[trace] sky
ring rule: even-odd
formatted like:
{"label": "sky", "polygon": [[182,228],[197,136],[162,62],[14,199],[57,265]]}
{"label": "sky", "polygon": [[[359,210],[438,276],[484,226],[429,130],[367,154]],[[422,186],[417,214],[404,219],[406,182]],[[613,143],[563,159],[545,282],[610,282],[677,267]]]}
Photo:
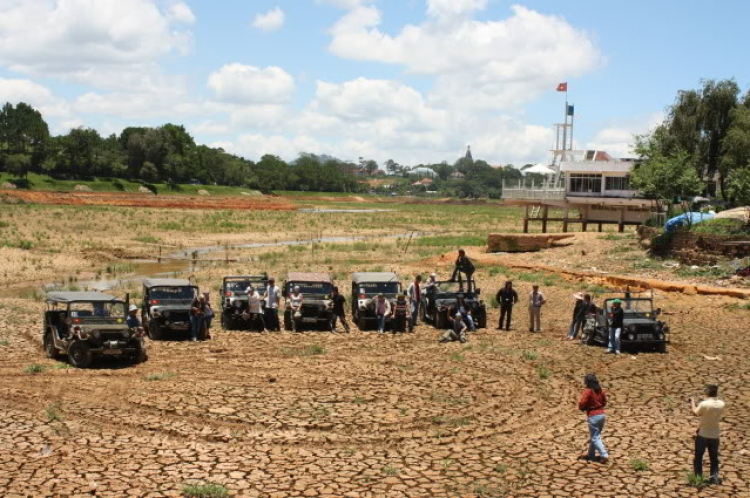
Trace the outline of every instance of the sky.
{"label": "sky", "polygon": [[568,82],[567,100],[575,106],[574,148],[598,148],[622,157],[629,156],[633,135],[646,133],[660,122],[679,89],[698,88],[702,78],[734,78],[745,92],[750,84],[750,39],[744,35],[750,14],[750,1],[709,2],[693,0],[631,0],[627,2],[564,0],[293,0],[0,0],[0,102],[25,102],[40,110],[55,135],[79,126],[95,128],[105,136],[129,126],[155,126],[169,122],[184,125],[199,143],[216,146],[254,161],[269,152],[290,161],[304,151],[356,161],[360,157],[409,165],[457,160],[470,144],[473,155],[494,165],[548,162],[555,140],[554,124],[563,121],[566,94],[555,90],[559,82]]}

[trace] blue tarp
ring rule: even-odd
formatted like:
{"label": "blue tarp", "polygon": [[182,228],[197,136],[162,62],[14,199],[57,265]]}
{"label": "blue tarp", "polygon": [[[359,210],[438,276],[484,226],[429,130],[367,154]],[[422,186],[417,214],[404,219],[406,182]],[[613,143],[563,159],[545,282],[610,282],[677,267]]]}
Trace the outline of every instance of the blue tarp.
{"label": "blue tarp", "polygon": [[690,212],[688,213],[684,213],[667,221],[664,227],[665,232],[669,233],[674,231],[679,227],[687,225],[688,223],[695,224],[713,219],[716,215],[713,213]]}

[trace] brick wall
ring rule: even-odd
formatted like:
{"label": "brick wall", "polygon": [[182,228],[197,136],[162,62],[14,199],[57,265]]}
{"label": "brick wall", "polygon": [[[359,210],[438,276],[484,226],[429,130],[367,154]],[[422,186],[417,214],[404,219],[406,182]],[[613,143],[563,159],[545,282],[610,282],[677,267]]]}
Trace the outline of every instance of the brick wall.
{"label": "brick wall", "polygon": [[666,234],[655,228],[643,226],[638,226],[637,232],[641,241],[645,244],[650,245],[652,252],[662,255],[672,257],[686,264],[697,265],[714,265],[720,260],[746,256],[750,254],[750,247],[735,247],[722,245],[727,242],[738,241],[748,241],[748,236],[728,236],[705,234],[697,234],[693,232],[682,231]]}

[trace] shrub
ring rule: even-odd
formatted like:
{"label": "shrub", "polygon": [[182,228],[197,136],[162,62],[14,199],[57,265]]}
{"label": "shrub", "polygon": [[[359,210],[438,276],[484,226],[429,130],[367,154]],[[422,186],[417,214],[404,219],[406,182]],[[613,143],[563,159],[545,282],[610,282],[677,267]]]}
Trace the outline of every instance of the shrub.
{"label": "shrub", "polygon": [[701,488],[707,485],[708,481],[701,475],[697,475],[692,472],[688,472],[686,476],[686,481],[689,487]]}
{"label": "shrub", "polygon": [[46,368],[42,365],[37,364],[33,364],[28,366],[24,369],[24,373],[30,374],[34,375],[43,372]]}
{"label": "shrub", "polygon": [[630,464],[634,471],[645,471],[649,470],[649,462],[646,460],[638,458],[635,458],[631,460]]}
{"label": "shrub", "polygon": [[186,498],[224,498],[229,496],[227,488],[223,485],[211,483],[206,483],[202,484],[191,484],[183,486],[183,493]]}

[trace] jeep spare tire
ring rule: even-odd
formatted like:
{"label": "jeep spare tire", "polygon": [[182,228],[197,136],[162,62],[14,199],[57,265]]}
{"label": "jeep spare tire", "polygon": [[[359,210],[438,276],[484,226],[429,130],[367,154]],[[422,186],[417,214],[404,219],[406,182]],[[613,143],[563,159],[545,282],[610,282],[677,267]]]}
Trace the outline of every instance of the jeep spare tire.
{"label": "jeep spare tire", "polygon": [[153,323],[151,320],[148,324],[147,329],[148,335],[151,340],[158,340],[162,339],[163,335],[161,327],[158,325]]}
{"label": "jeep spare tire", "polygon": [[68,359],[71,365],[77,368],[88,368],[91,364],[93,360],[93,355],[89,346],[87,343],[80,341],[75,341],[68,349]]}
{"label": "jeep spare tire", "polygon": [[45,335],[44,340],[44,347],[47,358],[54,359],[58,358],[58,351],[54,344],[53,331],[49,330]]}

